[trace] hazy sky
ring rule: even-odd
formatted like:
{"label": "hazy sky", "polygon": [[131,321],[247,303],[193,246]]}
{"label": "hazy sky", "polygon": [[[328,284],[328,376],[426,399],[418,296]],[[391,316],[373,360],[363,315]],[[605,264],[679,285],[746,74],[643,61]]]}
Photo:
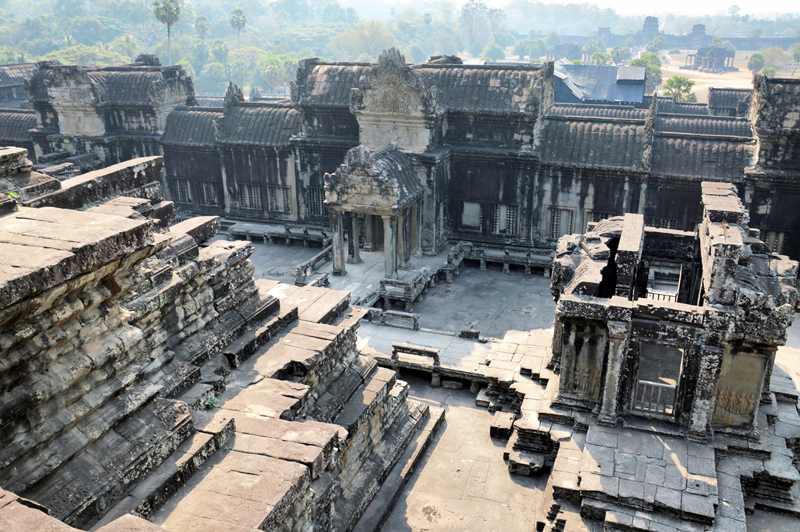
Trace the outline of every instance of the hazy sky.
{"label": "hazy sky", "polygon": [[[775,0],[768,2],[761,0],[671,0],[660,5],[654,2],[648,2],[640,0],[564,0],[560,1],[543,3],[557,3],[561,4],[570,3],[588,3],[613,8],[618,14],[656,14],[669,12],[680,15],[697,15],[716,14],[722,11],[726,12],[730,6],[735,4],[741,8],[741,14],[762,15],[781,13],[800,12],[800,3],[796,0]],[[500,6],[508,2],[503,0],[490,0],[489,3]]]}

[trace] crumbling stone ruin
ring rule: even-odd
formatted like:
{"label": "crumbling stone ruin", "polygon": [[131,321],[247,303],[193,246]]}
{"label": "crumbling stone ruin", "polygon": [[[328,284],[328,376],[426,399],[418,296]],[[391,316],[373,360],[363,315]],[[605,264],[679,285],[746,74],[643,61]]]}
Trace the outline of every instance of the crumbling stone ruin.
{"label": "crumbling stone ruin", "polygon": [[527,474],[549,466],[552,470],[548,484],[550,512],[538,530],[590,529],[591,523],[604,523],[604,530],[703,530],[746,531],[745,511],[754,508],[796,513],[799,506],[796,444],[800,425],[796,405],[798,394],[787,375],[777,375],[773,360],[777,346],[782,345],[797,302],[797,262],[771,252],[748,222],[748,216],[735,187],[727,183],[703,182],[703,221],[696,233],[648,227],[640,214],[628,214],[591,224],[586,233],[561,237],[554,260],[551,288],[557,302],[552,357],[539,377],[550,376],[545,389],[520,383],[511,385],[527,391],[509,443],[510,471]]}
{"label": "crumbling stone ruin", "polygon": [[19,193],[0,221],[0,337],[2,341],[0,424],[0,530],[70,530],[95,526],[102,530],[352,530],[365,512],[379,520],[382,510],[369,504],[386,479],[399,490],[443,419],[443,410],[408,399],[408,385],[356,349],[356,332],[365,310],[350,306],[350,294],[312,286],[298,287],[253,277],[252,243],[212,239],[220,225],[219,217],[195,218],[167,227],[175,209],[160,197],[161,157],[141,159],[60,182],[43,175],[50,188],[36,191],[19,183],[32,163],[17,149],[17,158],[5,157],[5,181],[15,184]]}
{"label": "crumbling stone ruin", "polygon": [[[713,94],[709,105],[679,103],[663,97],[645,98],[641,106],[560,103],[553,85],[553,65],[463,65],[458,58],[443,56],[413,66],[391,49],[376,64],[328,63],[313,58],[301,62],[290,101],[245,101],[241,89],[230,87],[223,107],[197,107],[190,80],[181,69],[139,62],[132,65],[94,69],[38,63],[27,87],[33,110],[0,111],[0,141],[29,149],[35,145],[38,170],[55,176],[76,174],[100,160],[107,165],[147,154],[165,156],[165,193],[182,211],[258,223],[301,224],[316,229],[330,224],[324,175],[335,174],[351,149],[361,145],[374,152],[392,146],[409,158],[424,192],[420,203],[420,253],[435,256],[449,238],[497,248],[553,248],[561,236],[584,230],[588,223],[631,212],[642,214],[649,226],[690,231],[701,219],[701,180],[728,180],[737,186],[753,223],[773,250],[800,258],[800,242],[793,236],[800,222],[791,206],[797,203],[797,163],[761,146],[771,141],[772,122],[795,111],[800,99],[797,80],[757,78],[755,93],[731,95],[733,102],[723,102]],[[780,130],[791,146],[797,146],[797,124],[785,123]],[[364,231],[370,226],[363,213],[355,213]],[[767,182],[759,177],[766,168],[775,169]],[[376,241],[382,245],[382,227],[375,227]],[[45,167],[69,163],[72,167],[49,170]]]}

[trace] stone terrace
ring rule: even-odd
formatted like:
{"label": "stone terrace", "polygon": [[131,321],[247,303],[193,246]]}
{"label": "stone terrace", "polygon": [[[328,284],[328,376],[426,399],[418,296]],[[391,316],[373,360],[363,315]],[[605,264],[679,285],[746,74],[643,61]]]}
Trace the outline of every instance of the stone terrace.
{"label": "stone terrace", "polygon": [[[222,521],[230,529],[301,530],[311,526],[345,531],[355,524],[395,465],[402,471],[414,466],[442,419],[443,411],[407,399],[408,386],[356,348],[356,333],[364,311],[350,307],[350,294],[311,286],[299,287],[253,278],[250,242],[209,242],[219,227],[218,217],[193,218],[162,232],[162,218],[148,219],[161,197],[153,199],[119,196],[83,212],[41,206],[21,207],[0,221],[0,275],[0,324],[2,356],[0,366],[2,446],[0,453],[0,483],[37,504],[7,494],[0,505],[0,522],[17,531],[29,522],[46,523],[40,504],[66,525],[118,530],[135,515],[151,519],[174,531],[216,529]],[[19,508],[35,508],[36,516]]]}

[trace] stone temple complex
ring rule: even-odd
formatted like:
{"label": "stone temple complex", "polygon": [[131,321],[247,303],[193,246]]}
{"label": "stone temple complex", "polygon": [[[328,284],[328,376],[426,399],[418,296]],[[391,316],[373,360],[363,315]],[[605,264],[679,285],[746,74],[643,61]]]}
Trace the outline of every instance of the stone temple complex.
{"label": "stone temple complex", "polygon": [[[558,103],[553,86],[553,66],[466,66],[454,57],[434,57],[425,64],[409,65],[392,49],[376,64],[302,62],[289,101],[245,102],[240,89],[231,84],[222,108],[198,107],[189,76],[145,56],[131,66],[88,68],[42,63],[15,70],[0,111],[0,531],[338,532],[396,530],[527,530],[536,532],[758,532],[756,518],[787,519],[773,529],[800,530],[800,391],[778,362],[798,305],[800,81],[755,77],[754,91],[716,90],[709,106],[678,103],[653,95],[641,106]],[[468,276],[516,279],[515,293],[491,293],[483,302],[466,293],[447,301],[465,315],[472,303],[482,312],[498,300],[531,301],[529,311],[545,326],[536,330],[511,325],[522,310],[500,301],[500,312],[487,322],[501,332],[488,337],[462,317],[455,332],[427,325],[437,322],[435,302],[449,297]],[[467,406],[483,428],[458,423]],[[436,401],[434,393],[445,391],[460,402]],[[545,298],[528,289],[537,278]]]}

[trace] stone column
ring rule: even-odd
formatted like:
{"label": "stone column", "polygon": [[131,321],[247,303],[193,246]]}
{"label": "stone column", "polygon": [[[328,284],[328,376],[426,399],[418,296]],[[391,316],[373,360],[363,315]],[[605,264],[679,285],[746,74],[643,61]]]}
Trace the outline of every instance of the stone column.
{"label": "stone column", "polygon": [[422,257],[421,244],[421,236],[420,232],[421,226],[421,215],[420,202],[418,201],[413,204],[411,211],[411,246],[412,254],[416,257]]}
{"label": "stone column", "polygon": [[333,250],[333,275],[345,275],[346,271],[345,262],[346,264],[347,250],[344,241],[344,237],[343,216],[342,212],[334,210],[330,210],[330,223],[333,236],[332,242]]}
{"label": "stone column", "polygon": [[352,249],[352,257],[347,260],[351,263],[356,264],[361,263],[359,247],[359,241],[360,237],[359,232],[360,230],[358,222],[358,214],[354,212],[349,214],[350,227],[349,231]]}
{"label": "stone column", "polygon": [[707,429],[715,407],[715,390],[721,366],[722,352],[720,348],[706,345],[700,347],[701,357],[697,380],[694,391],[694,395],[689,425],[688,440],[705,443],[707,439]]}
{"label": "stone column", "polygon": [[372,228],[373,220],[372,215],[366,213],[365,218],[365,238],[364,251],[373,251],[373,226]]}
{"label": "stone column", "polygon": [[607,321],[609,339],[608,351],[601,410],[598,422],[605,425],[615,426],[617,421],[620,376],[628,343],[627,325],[625,322]]}
{"label": "stone column", "polygon": [[398,213],[397,220],[397,251],[398,269],[408,269],[408,262],[406,258],[407,239],[406,230],[406,225],[408,217],[408,210],[403,210]]}
{"label": "stone column", "polygon": [[385,269],[385,278],[397,278],[397,216],[382,216],[384,228],[384,247]]}

